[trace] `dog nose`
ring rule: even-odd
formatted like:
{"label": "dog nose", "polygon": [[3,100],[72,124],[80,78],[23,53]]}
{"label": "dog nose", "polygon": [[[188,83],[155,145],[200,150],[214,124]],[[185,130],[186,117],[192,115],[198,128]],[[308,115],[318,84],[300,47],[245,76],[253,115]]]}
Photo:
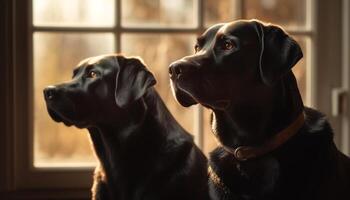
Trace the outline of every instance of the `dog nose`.
{"label": "dog nose", "polygon": [[170,64],[169,69],[169,73],[170,77],[178,77],[182,74],[184,74],[188,72],[193,68],[191,64],[191,63],[187,62],[189,61],[183,60],[179,60]]}
{"label": "dog nose", "polygon": [[174,76],[178,77],[182,72],[181,66],[179,64],[175,63],[174,63],[170,65],[169,69],[169,73],[170,77]]}
{"label": "dog nose", "polygon": [[43,92],[44,92],[45,101],[46,100],[53,100],[57,95],[57,88],[54,86],[49,86],[45,88]]}

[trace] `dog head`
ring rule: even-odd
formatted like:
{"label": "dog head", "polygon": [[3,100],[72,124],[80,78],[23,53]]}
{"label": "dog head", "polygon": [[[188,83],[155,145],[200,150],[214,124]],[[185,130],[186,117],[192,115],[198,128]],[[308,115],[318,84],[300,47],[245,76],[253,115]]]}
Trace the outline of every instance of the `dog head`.
{"label": "dog head", "polygon": [[273,25],[266,25],[256,20],[242,20],[233,22],[214,25],[207,30],[198,38],[195,47],[195,54],[183,58],[172,63],[169,68],[173,93],[179,103],[186,107],[198,103],[213,109],[223,109],[230,105],[239,105],[244,102],[253,102],[258,99],[261,103],[271,100],[271,89],[284,75],[288,73],[291,69],[303,56],[300,46],[280,27]]}
{"label": "dog head", "polygon": [[71,81],[65,82],[60,84],[49,86],[44,89],[44,95],[46,102],[48,112],[53,120],[64,123],[69,126],[74,125],[80,128],[86,128],[99,123],[122,119],[127,112],[127,108],[144,95],[149,87],[153,86],[156,82],[154,76],[148,71],[143,63],[138,58],[129,58],[119,55],[105,55],[88,58],[80,62],[77,67],[73,72],[73,77]]}

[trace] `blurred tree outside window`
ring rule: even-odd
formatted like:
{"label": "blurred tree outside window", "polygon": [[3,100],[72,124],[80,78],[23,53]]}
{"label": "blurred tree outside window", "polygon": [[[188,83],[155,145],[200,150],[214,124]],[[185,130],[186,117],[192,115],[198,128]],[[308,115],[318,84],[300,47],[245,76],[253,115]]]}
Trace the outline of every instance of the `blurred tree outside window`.
{"label": "blurred tree outside window", "polygon": [[189,132],[193,133],[198,143],[205,153],[210,152],[217,144],[214,137],[211,133],[209,123],[210,111],[199,106],[184,108],[175,101],[171,93],[168,72],[168,65],[173,61],[194,52],[193,48],[197,35],[213,24],[240,19],[250,19],[254,18],[280,25],[298,41],[304,51],[304,59],[300,61],[294,69],[303,98],[306,102],[310,92],[307,86],[308,77],[307,70],[310,66],[311,44],[313,40],[310,29],[307,0],[181,0],[33,0],[33,47],[34,95],[34,126],[33,143],[34,158],[33,163],[35,167],[70,167],[93,166],[97,163],[88,138],[87,130],[82,130],[72,127],[65,127],[62,123],[58,124],[49,117],[42,94],[42,89],[46,86],[71,79],[73,69],[79,61],[87,57],[110,53],[121,52],[128,56],[141,56],[158,81],[156,88],[174,116]]}

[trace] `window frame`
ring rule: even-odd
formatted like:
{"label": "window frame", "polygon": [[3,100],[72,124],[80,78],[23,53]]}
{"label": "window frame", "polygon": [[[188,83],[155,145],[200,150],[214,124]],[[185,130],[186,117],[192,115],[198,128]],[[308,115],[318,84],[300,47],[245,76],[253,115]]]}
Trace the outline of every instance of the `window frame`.
{"label": "window frame", "polygon": [[[115,25],[111,27],[75,27],[53,26],[34,26],[32,19],[34,18],[32,14],[33,8],[30,4],[29,17],[31,33],[32,35],[36,32],[74,33],[109,33],[114,35],[114,44],[115,52],[122,52],[122,42],[121,38],[123,34],[137,33],[148,34],[196,34],[198,35],[206,30],[205,17],[205,0],[193,0],[194,8],[195,12],[197,12],[197,20],[193,27],[179,28],[181,27],[137,27],[133,25],[132,27],[124,27],[121,20],[122,16],[122,4],[123,0],[114,0],[115,2],[114,15]],[[204,141],[203,106],[196,106],[194,110],[194,124],[192,132],[194,135],[196,144],[202,149],[204,145]],[[314,12],[312,11],[306,14],[306,25],[300,29],[286,29],[292,36],[303,36],[307,38],[307,50],[313,49],[310,46],[313,41],[313,30],[312,15],[309,14]],[[306,72],[307,76],[306,80],[308,80],[306,84],[306,105],[312,105],[313,99],[311,99],[312,95],[310,95],[313,87],[311,80],[314,80],[310,76],[312,70],[312,52],[307,52],[311,54],[306,64],[307,68]],[[236,15],[231,17],[234,19],[244,18],[244,0],[233,0],[232,4],[236,9],[235,11]],[[306,3],[306,11],[311,10],[313,1],[308,0]],[[31,48],[33,50],[33,40],[29,40]],[[30,58],[33,58],[33,52],[31,52]],[[34,121],[30,123],[34,124]],[[61,167],[57,168],[61,170]]]}
{"label": "window frame", "polygon": [[[0,9],[5,28],[0,31],[3,36],[0,40],[3,44],[0,56],[4,57],[5,67],[0,68],[0,78],[5,81],[1,85],[0,96],[0,107],[4,112],[0,114],[0,125],[5,129],[0,136],[0,162],[5,164],[0,165],[0,176],[5,178],[0,180],[0,194],[5,197],[18,198],[22,197],[63,198],[88,198],[90,194],[89,190],[92,180],[92,168],[66,168],[34,169],[32,163],[33,157],[32,153],[33,135],[33,86],[33,52],[32,35],[34,30],[49,31],[58,31],[50,27],[32,27],[32,8],[31,1],[5,0]],[[341,123],[338,117],[331,117],[330,91],[324,91],[324,87],[341,86],[341,80],[336,77],[341,77],[341,69],[337,68],[336,72],[331,72],[327,67],[331,64],[337,66],[341,66],[341,41],[341,26],[335,22],[341,21],[342,0],[337,0],[330,2],[326,0],[309,0],[306,8],[308,16],[306,30],[286,30],[293,35],[306,35],[313,38],[310,47],[310,55],[308,63],[307,79],[308,81],[306,86],[308,91],[307,104],[318,108],[328,115],[335,131],[344,131],[341,127]],[[115,36],[115,50],[120,53],[121,47],[121,34],[126,33],[186,33],[199,34],[205,30],[204,17],[204,0],[196,0],[198,11],[197,27],[193,28],[126,28],[121,26],[121,0],[116,0],[116,22],[113,32]],[[203,133],[203,110],[200,106],[195,113],[194,133]],[[105,32],[107,28],[68,28],[58,27],[59,31],[82,32]],[[327,48],[328,43],[323,43],[331,36],[335,36],[332,48]],[[197,134],[196,141],[199,146],[203,146],[203,134]],[[244,0],[236,0],[236,6],[242,9]],[[337,34],[328,33],[328,29],[336,30]],[[242,17],[243,12],[238,12],[236,19]],[[336,135],[336,142],[341,142],[340,136]],[[325,8],[329,9],[327,13],[323,12]],[[329,16],[329,12],[336,15]]]}
{"label": "window frame", "polygon": [[[342,82],[340,87],[344,90],[348,92],[350,87],[350,30],[350,1],[344,0],[342,2],[342,43],[343,41],[342,50]],[[349,132],[350,128],[350,123],[349,118],[350,110],[349,106],[348,106],[342,110],[343,112],[341,116],[341,135],[337,138],[340,140],[339,145],[343,153],[350,156],[350,136]],[[345,100],[346,105],[350,105],[350,99],[348,96]]]}

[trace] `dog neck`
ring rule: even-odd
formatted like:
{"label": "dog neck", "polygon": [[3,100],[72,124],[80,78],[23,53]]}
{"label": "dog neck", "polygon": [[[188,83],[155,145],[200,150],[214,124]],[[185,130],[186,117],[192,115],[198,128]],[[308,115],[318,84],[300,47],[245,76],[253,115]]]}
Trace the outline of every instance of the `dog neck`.
{"label": "dog neck", "polygon": [[246,160],[260,156],[270,152],[277,148],[288,140],[297,133],[304,123],[304,113],[300,113],[296,120],[287,127],[277,134],[268,140],[263,144],[259,146],[240,146],[236,148],[233,148],[223,145],[222,146],[226,151],[230,153],[239,161],[246,161]]}
{"label": "dog neck", "polygon": [[187,138],[183,135],[175,135],[180,133],[179,128],[184,131],[171,115],[154,89],[150,88],[148,92],[137,102],[131,107],[129,113],[135,113],[125,117],[123,123],[116,121],[115,123],[98,125],[97,127],[89,128],[90,136],[94,146],[95,152],[100,161],[105,172],[108,185],[114,188],[125,188],[121,191],[128,191],[127,187],[137,187],[132,185],[141,181],[145,175],[149,176],[155,168],[161,166],[153,166],[159,158],[159,152],[165,152],[164,148],[164,144],[174,139],[193,140],[190,136]]}
{"label": "dog neck", "polygon": [[297,132],[304,122],[303,113],[303,106],[294,75],[292,73],[288,74],[275,85],[272,92],[273,96],[271,103],[256,104],[252,105],[249,104],[234,106],[227,110],[213,110],[212,128],[214,133],[218,138],[224,149],[234,155],[239,160],[244,160],[264,154],[269,152],[281,145]]}

